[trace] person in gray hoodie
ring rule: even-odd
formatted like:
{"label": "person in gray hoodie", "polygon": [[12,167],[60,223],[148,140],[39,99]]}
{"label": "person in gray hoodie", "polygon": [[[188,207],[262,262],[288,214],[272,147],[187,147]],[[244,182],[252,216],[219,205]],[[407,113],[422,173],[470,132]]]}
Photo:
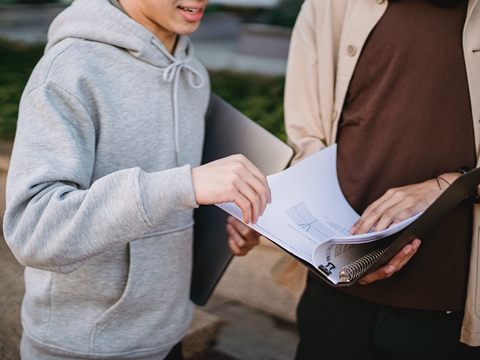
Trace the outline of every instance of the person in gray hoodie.
{"label": "person in gray hoodie", "polygon": [[[26,292],[22,307],[23,335],[21,345],[21,359],[164,359],[188,330],[194,308],[189,298],[192,257],[192,212],[200,204],[235,202],[243,211],[245,221],[256,221],[270,199],[270,192],[264,175],[243,156],[237,155],[200,166],[204,129],[204,118],[210,95],[208,72],[194,56],[192,44],[186,35],[197,28],[208,0],[123,0],[115,7],[107,0],[75,0],[51,25],[45,54],[34,70],[22,96],[17,130],[7,182],[7,207],[4,219],[4,236],[15,256],[25,267]],[[238,221],[231,221],[228,226],[232,251],[243,255],[258,239]]]}

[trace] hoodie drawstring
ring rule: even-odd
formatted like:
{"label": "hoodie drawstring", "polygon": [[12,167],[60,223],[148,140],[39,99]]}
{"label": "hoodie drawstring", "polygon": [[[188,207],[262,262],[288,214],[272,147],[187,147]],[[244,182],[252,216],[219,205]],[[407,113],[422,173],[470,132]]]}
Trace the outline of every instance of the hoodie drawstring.
{"label": "hoodie drawstring", "polygon": [[[168,83],[173,83],[173,106],[174,120],[175,142],[176,162],[179,166],[179,126],[178,103],[177,91],[180,72],[183,70],[188,71],[188,81],[190,86],[195,89],[201,88],[204,84],[205,80],[202,74],[189,65],[189,59],[181,60],[177,59],[165,50],[164,47],[159,45],[156,41],[152,41],[166,56],[172,63],[165,68],[163,75],[163,80]],[[199,78],[199,83],[197,84],[194,77]]]}

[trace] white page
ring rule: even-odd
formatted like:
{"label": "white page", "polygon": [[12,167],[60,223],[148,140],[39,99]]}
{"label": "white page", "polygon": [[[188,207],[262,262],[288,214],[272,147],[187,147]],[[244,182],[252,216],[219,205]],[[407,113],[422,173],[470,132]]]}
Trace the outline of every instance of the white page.
{"label": "white page", "polygon": [[[281,172],[267,177],[272,196],[272,203],[268,205],[256,224],[246,224],[291,253],[312,264],[314,251],[317,246],[337,238],[344,242],[358,239],[361,243],[371,241],[392,232],[398,231],[414,220],[414,217],[399,224],[393,229],[387,229],[381,232],[353,236],[348,232],[352,225],[358,220],[359,216],[345,199],[338,182],[336,167],[336,143]],[[233,203],[216,205],[242,221],[243,216],[240,209]]]}

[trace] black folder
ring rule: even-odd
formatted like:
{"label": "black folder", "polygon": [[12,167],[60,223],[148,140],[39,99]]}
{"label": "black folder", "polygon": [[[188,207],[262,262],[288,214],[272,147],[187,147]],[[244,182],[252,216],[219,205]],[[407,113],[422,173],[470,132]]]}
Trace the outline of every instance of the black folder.
{"label": "black folder", "polygon": [[[236,154],[243,154],[262,171],[267,175],[279,172],[286,168],[293,155],[293,151],[290,147],[216,95],[212,94],[205,120],[205,136],[202,163],[207,163],[217,159]],[[233,256],[227,242],[229,236],[226,230],[228,214],[214,205],[209,206],[201,206],[194,211],[194,236],[193,263],[190,298],[196,304],[201,306],[206,303]]]}

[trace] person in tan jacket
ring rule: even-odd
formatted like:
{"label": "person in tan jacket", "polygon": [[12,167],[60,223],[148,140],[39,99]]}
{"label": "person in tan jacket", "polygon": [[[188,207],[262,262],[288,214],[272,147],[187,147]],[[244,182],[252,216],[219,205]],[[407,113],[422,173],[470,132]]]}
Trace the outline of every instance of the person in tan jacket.
{"label": "person in tan jacket", "polygon": [[[353,234],[367,232],[374,226],[376,231],[425,210],[461,173],[478,166],[480,119],[480,5],[477,0],[305,0],[292,35],[287,71],[285,99],[285,118],[288,141],[295,151],[297,162],[334,143],[338,144],[337,165],[339,181],[346,198],[362,218],[350,229]],[[480,222],[479,206],[468,198],[427,237],[410,243],[386,265],[347,288],[331,288],[310,273],[297,310],[300,340],[296,359],[480,359],[480,277],[478,233]],[[296,279],[292,274],[297,267],[287,264],[288,272],[283,279]]]}

